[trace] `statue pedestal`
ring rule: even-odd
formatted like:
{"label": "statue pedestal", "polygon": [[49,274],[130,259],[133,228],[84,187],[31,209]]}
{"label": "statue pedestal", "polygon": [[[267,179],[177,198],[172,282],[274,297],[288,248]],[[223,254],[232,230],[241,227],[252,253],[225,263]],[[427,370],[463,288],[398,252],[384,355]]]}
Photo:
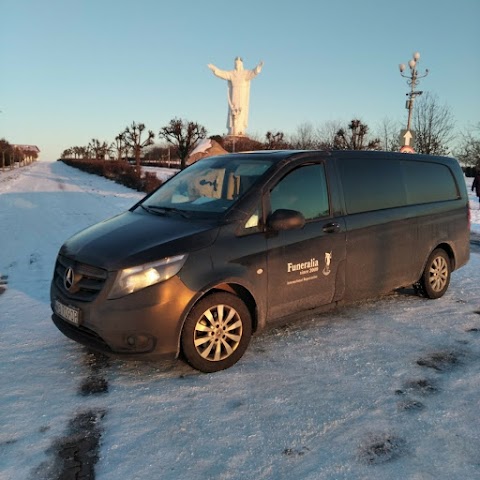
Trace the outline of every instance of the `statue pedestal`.
{"label": "statue pedestal", "polygon": [[262,149],[262,143],[252,139],[246,135],[226,135],[223,139],[223,145],[226,150],[233,153],[236,152],[257,150]]}
{"label": "statue pedestal", "polygon": [[224,138],[224,141],[230,144],[235,143],[244,139],[247,139],[250,138],[245,135],[244,134],[240,135],[227,134]]}
{"label": "statue pedestal", "polygon": [[249,140],[247,136],[243,135],[235,135],[229,134],[224,137],[224,144],[226,149],[232,152],[234,152],[238,151],[236,147],[239,147],[243,142],[244,144],[244,140]]}

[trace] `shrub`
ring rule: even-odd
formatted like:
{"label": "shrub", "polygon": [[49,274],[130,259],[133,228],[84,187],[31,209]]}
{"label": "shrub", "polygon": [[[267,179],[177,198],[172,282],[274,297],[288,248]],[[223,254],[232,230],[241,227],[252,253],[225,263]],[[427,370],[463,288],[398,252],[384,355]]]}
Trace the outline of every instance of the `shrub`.
{"label": "shrub", "polygon": [[124,161],[107,161],[91,159],[59,159],[66,164],[73,167],[89,173],[105,177],[135,190],[148,193],[162,184],[162,180],[158,179],[154,172],[146,172],[142,178],[141,171],[137,172],[135,167]]}
{"label": "shrub", "polygon": [[144,183],[143,188],[143,192],[144,190],[147,194],[159,187],[162,183],[162,182],[157,176],[154,172],[145,172],[145,176],[143,178]]}

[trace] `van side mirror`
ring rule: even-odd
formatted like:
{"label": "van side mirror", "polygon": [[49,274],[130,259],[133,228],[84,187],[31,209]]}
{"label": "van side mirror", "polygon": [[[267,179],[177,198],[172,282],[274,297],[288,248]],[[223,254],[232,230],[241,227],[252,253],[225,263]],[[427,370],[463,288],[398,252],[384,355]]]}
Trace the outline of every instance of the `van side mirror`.
{"label": "van side mirror", "polygon": [[282,209],[278,209],[270,215],[267,220],[267,225],[271,230],[278,231],[288,230],[299,229],[303,228],[305,224],[305,219],[302,213],[294,210]]}

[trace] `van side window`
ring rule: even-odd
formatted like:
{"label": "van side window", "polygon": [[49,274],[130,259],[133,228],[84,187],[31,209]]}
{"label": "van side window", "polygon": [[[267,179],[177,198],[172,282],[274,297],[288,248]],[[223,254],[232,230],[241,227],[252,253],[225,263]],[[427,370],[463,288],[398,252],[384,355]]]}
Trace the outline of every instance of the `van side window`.
{"label": "van side window", "polygon": [[288,174],[271,190],[270,195],[271,212],[281,209],[295,210],[301,212],[307,221],[329,215],[329,206],[327,186],[324,165],[322,164],[311,164],[296,169]]}
{"label": "van side window", "polygon": [[415,161],[403,161],[402,164],[405,174],[408,204],[421,204],[439,201],[452,200],[459,198],[459,194],[457,186],[453,176],[450,170],[447,166],[441,164]]}
{"label": "van side window", "polygon": [[406,205],[406,194],[403,182],[403,175],[399,161],[391,161],[387,159],[370,159],[366,162],[361,159],[351,158],[339,163],[339,170],[342,180],[347,213],[352,214],[402,206]]}

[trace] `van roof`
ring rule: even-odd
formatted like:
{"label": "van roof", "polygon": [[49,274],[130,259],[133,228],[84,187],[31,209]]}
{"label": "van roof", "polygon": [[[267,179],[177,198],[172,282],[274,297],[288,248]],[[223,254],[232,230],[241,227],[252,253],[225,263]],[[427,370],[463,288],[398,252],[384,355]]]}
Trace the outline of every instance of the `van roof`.
{"label": "van roof", "polygon": [[327,157],[334,157],[338,159],[354,158],[369,159],[374,159],[391,160],[395,159],[425,161],[440,163],[447,165],[452,165],[452,163],[458,163],[456,159],[450,157],[420,154],[407,154],[398,152],[363,150],[259,150],[257,151],[250,151],[226,154],[221,156],[233,155],[237,158],[251,159],[254,157],[271,160],[276,163],[286,160],[295,160],[304,157],[314,157],[318,158]]}

